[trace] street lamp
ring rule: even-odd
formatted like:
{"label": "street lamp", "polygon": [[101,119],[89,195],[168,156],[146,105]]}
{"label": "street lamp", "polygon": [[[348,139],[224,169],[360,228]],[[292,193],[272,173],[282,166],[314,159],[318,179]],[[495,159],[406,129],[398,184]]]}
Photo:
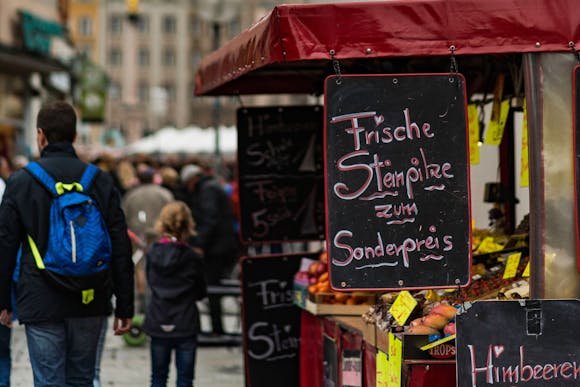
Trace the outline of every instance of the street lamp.
{"label": "street lamp", "polygon": [[[212,50],[215,51],[220,47],[220,38],[222,25],[230,22],[240,15],[241,0],[202,0],[198,2],[198,13],[201,19],[211,24],[212,28]],[[219,128],[221,112],[221,105],[219,97],[215,97],[213,107],[212,118],[215,134],[215,159],[214,163],[216,172],[221,172],[221,157],[219,133]]]}

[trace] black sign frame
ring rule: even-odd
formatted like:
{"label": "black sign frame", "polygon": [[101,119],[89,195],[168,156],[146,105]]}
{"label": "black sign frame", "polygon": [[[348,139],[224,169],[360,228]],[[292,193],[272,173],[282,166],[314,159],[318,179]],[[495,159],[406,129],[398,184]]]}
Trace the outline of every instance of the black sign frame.
{"label": "black sign frame", "polygon": [[[299,270],[302,258],[317,260],[319,253],[301,253],[299,254],[281,254],[241,257],[242,319],[246,386],[251,387],[266,387],[274,384],[283,387],[293,387],[299,384],[299,354],[301,333],[301,310],[293,301],[293,275]],[[254,301],[260,300],[261,305]]]}
{"label": "black sign frame", "polygon": [[574,386],[579,384],[580,376],[575,379],[564,379],[570,372],[570,365],[564,365],[573,362],[580,368],[580,336],[577,332],[580,309],[580,300],[571,299],[553,300],[484,301],[477,302],[456,317],[457,324],[456,351],[457,387],[508,386],[518,385],[550,387],[551,386]]}
{"label": "black sign frame", "polygon": [[324,194],[322,137],[323,129],[323,108],[319,106],[280,106],[276,107],[245,107],[237,110],[238,143],[238,175],[241,217],[241,238],[244,243],[265,243],[287,241],[324,240]]}
{"label": "black sign frame", "polygon": [[325,181],[327,248],[329,253],[331,285],[334,290],[390,290],[464,287],[469,285],[471,278],[471,217],[467,104],[464,77],[457,73],[437,74],[402,74],[329,76],[325,82]]}

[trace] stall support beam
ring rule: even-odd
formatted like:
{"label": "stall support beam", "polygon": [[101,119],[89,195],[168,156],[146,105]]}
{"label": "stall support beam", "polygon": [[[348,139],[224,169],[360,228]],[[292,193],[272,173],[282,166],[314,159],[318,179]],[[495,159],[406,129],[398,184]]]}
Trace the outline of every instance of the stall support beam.
{"label": "stall support beam", "polygon": [[500,178],[504,199],[503,207],[505,218],[504,232],[508,235],[512,235],[515,229],[516,209],[517,198],[515,196],[515,157],[514,120],[514,114],[512,109],[510,109],[507,119],[504,133],[499,150],[500,152]]}

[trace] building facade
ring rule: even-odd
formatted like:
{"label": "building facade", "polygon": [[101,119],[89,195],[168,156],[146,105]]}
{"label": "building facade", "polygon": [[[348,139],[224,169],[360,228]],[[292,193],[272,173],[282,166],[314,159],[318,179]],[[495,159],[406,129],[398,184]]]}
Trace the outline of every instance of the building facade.
{"label": "building facade", "polygon": [[28,158],[37,156],[35,118],[38,110],[43,102],[53,99],[69,99],[71,95],[72,81],[70,71],[70,66],[75,53],[69,42],[65,25],[66,14],[63,0],[1,0],[0,5],[0,156],[10,160],[17,155],[22,155]]}
{"label": "building facade", "polygon": [[[99,66],[105,69],[108,76],[107,101],[104,130],[119,129],[128,144],[167,125],[181,128],[191,125],[206,127],[235,124],[236,109],[242,104],[240,99],[228,97],[194,97],[194,82],[197,68],[202,58],[222,45],[270,11],[277,2],[270,0],[69,0],[69,28],[76,47]],[[287,104],[295,98],[280,96],[264,96],[260,97],[244,97],[243,104]]]}

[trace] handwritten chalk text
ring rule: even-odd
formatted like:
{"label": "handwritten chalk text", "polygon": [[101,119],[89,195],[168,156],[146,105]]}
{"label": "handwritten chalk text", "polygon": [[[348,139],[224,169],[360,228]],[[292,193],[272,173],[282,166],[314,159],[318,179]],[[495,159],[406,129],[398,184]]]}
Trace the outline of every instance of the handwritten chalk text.
{"label": "handwritten chalk text", "polygon": [[[473,345],[467,345],[470,356],[470,367],[471,383],[472,387],[478,387],[478,381],[484,381],[483,385],[498,383],[510,383],[510,385],[536,381],[540,380],[546,383],[552,381],[559,386],[557,379],[568,380],[580,380],[580,364],[575,361],[557,362],[541,364],[526,364],[525,357],[525,346],[519,346],[519,365],[499,366],[494,364],[494,359],[499,359],[505,350],[504,346],[498,345],[489,345],[487,352],[485,363],[483,366],[478,366],[476,360],[475,349]],[[483,377],[478,378],[479,374]]]}
{"label": "handwritten chalk text", "polygon": [[[353,246],[352,243],[357,240],[351,231],[347,230],[341,230],[337,232],[332,241],[333,246],[343,251],[343,258],[336,254],[332,259],[332,264],[336,266],[349,266],[353,261],[370,260],[375,260],[382,257],[381,264],[383,265],[398,266],[400,260],[405,268],[410,267],[411,253],[423,253],[418,255],[419,261],[423,262],[431,260],[441,260],[445,256],[433,252],[438,250],[445,252],[452,250],[453,246],[452,236],[448,235],[440,236],[436,235],[436,227],[432,226],[428,230],[435,235],[431,235],[424,237],[409,237],[398,243],[395,242],[385,243],[380,232],[377,232],[377,243],[371,246]],[[389,261],[385,261],[384,258],[389,258]]]}

